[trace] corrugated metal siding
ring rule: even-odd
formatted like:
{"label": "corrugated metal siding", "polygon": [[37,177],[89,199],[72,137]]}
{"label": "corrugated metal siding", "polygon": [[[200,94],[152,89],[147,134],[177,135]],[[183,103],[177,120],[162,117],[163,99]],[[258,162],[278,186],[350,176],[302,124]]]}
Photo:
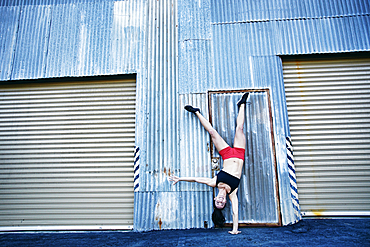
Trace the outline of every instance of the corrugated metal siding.
{"label": "corrugated metal siding", "polygon": [[148,57],[148,80],[146,88],[146,110],[147,108],[146,123],[147,142],[144,143],[147,153],[144,161],[146,165],[142,175],[141,185],[142,191],[168,191],[169,187],[165,170],[169,170],[172,165],[178,162],[178,123],[177,66],[177,46],[172,45],[177,42],[177,34],[176,1],[151,1],[148,6],[150,10],[148,22],[148,39],[152,41],[149,50],[150,57]]}
{"label": "corrugated metal siding", "polygon": [[[230,50],[240,47],[248,55],[278,55],[324,53],[363,51],[368,51],[370,46],[370,4],[367,0],[345,1],[327,1],[319,0],[303,1],[291,0],[287,1],[275,0],[271,1],[267,0],[255,2],[251,1],[229,1],[221,0],[212,4],[211,20],[216,42],[220,38],[226,45],[236,40],[237,44],[228,46]],[[238,64],[243,67],[246,65]],[[220,51],[215,49],[216,53]]]}
{"label": "corrugated metal siding", "polygon": [[32,3],[16,4],[10,7],[4,7],[3,3],[0,8],[1,17],[0,26],[3,34],[0,38],[0,54],[3,58],[0,67],[0,80],[9,80],[77,76],[103,75],[141,72],[146,73],[143,69],[145,60],[147,56],[145,52],[147,19],[148,19],[148,1],[144,0],[138,1],[119,1],[107,0],[105,1],[62,1],[58,2],[40,1]]}
{"label": "corrugated metal siding", "polygon": [[179,93],[206,93],[209,87],[209,83],[213,81],[213,77],[214,70],[213,66],[212,45],[212,32],[210,19],[211,17],[211,0],[189,0],[187,1],[179,1],[178,5],[179,21],[179,64],[182,64],[179,67]]}
{"label": "corrugated metal siding", "polygon": [[286,91],[290,126],[294,150],[298,187],[302,212],[306,215],[324,216],[347,215],[370,215],[370,154],[370,73],[370,59],[307,60],[284,62],[284,76]]}
{"label": "corrugated metal siding", "polygon": [[277,50],[277,54],[281,55],[300,54],[325,53],[343,52],[364,51],[370,50],[370,15],[366,15],[362,16],[350,17],[310,19],[305,20],[273,22],[272,32],[276,33]]}
{"label": "corrugated metal siding", "polygon": [[175,156],[179,158],[172,163],[164,162],[164,167],[157,170],[145,172],[146,176],[145,180],[158,184],[159,188],[157,192],[141,190],[141,192],[135,194],[135,203],[140,209],[135,212],[135,230],[165,229],[203,228],[211,227],[213,224],[211,218],[212,212],[213,192],[211,188],[205,185],[194,183],[179,183],[174,186],[167,180],[169,175],[188,176],[195,176],[212,177],[211,163],[209,152],[209,136],[194,116],[183,109],[185,105],[190,104],[199,106],[204,114],[208,114],[207,94],[195,94],[193,95],[180,95],[179,102],[180,105],[176,111],[179,116],[179,122],[180,134],[176,149],[171,153],[165,154]]}
{"label": "corrugated metal siding", "polygon": [[113,82],[101,81],[91,82],[37,83],[19,84],[0,87],[1,102],[0,107],[0,185],[0,229],[15,227],[14,229],[34,229],[35,225],[39,229],[102,229],[107,228],[122,229],[133,228],[133,156],[135,140],[135,80],[120,81]]}
{"label": "corrugated metal siding", "polygon": [[[301,54],[324,53],[364,51],[368,51],[370,46],[370,15],[363,15],[365,16],[333,18],[309,19],[260,22],[239,23],[223,25],[212,25],[216,44],[219,43],[226,48],[226,52],[236,56],[251,55],[256,56]],[[240,64],[236,65],[231,63],[227,60],[223,61],[214,61],[220,63],[224,67],[231,66],[235,69],[233,74],[228,74],[220,70],[216,72],[216,76],[221,77],[225,75],[231,76],[247,69],[248,72],[248,64]],[[215,46],[215,54],[221,52],[220,47]],[[236,50],[241,50],[245,53],[237,53]],[[235,45],[228,45],[231,43],[235,43]],[[240,65],[241,70],[237,69]]]}
{"label": "corrugated metal siding", "polygon": [[[259,223],[280,224],[280,214],[277,188],[276,167],[276,159],[273,145],[274,145],[271,127],[270,111],[268,101],[268,94],[265,90],[258,92],[251,92],[248,101],[246,109],[245,127],[244,128],[247,140],[246,157],[238,192],[239,206],[239,223]],[[243,93],[211,93],[212,123],[215,128],[230,146],[233,146],[236,126],[236,117],[238,114],[238,108],[236,103]],[[227,204],[225,211],[225,215],[227,222],[232,223],[232,212],[231,205]],[[213,151],[215,158],[219,156],[215,148]]]}
{"label": "corrugated metal siding", "polygon": [[[146,22],[146,32],[148,45],[145,56],[147,72],[142,90],[144,100],[142,104],[143,114],[140,119],[145,136],[138,138],[138,145],[145,151],[141,154],[140,191],[135,194],[135,221],[134,228],[140,230],[162,229],[187,228],[199,227],[199,221],[180,221],[188,218],[195,217],[194,213],[199,211],[185,207],[186,201],[182,200],[179,204],[182,210],[170,209],[168,205],[173,205],[172,200],[181,196],[173,187],[168,178],[177,168],[180,161],[179,154],[179,119],[178,72],[178,34],[177,1],[148,1],[148,12]],[[170,217],[159,217],[153,212],[171,212]],[[203,199],[204,192],[195,194],[199,200]],[[204,207],[197,202],[197,208],[204,211]],[[198,219],[203,220],[204,215]],[[209,215],[206,220],[209,221]]]}
{"label": "corrugated metal siding", "polygon": [[354,16],[368,14],[370,13],[370,6],[369,1],[365,0],[308,0],[304,1],[296,0],[271,0],[249,1],[237,0],[239,1],[220,0],[216,0],[212,6],[212,23],[228,23],[243,22],[258,21],[281,20],[316,18]]}
{"label": "corrugated metal siding", "polygon": [[196,192],[192,191],[170,192],[159,192],[156,193],[150,192],[135,193],[135,205],[144,205],[140,211],[136,211],[134,216],[136,224],[134,229],[139,231],[171,229],[203,228],[207,228],[213,225],[211,220],[213,197],[213,191],[202,191]]}
{"label": "corrugated metal siding", "polygon": [[36,78],[44,77],[46,66],[48,47],[51,18],[51,8],[47,6],[28,6],[22,8],[21,11],[17,33],[17,44],[15,48],[14,62],[12,70],[11,79]]}
{"label": "corrugated metal siding", "polygon": [[[84,4],[70,4],[46,6],[52,10],[49,42],[48,47],[48,59],[43,77],[78,76],[111,74],[111,62],[109,58],[115,54],[111,49],[112,43],[111,38],[112,26],[112,22],[114,18],[114,5],[106,0],[105,2],[100,2]],[[65,19],[71,20],[66,24]],[[21,8],[24,9],[29,8],[29,6]]]}
{"label": "corrugated metal siding", "polygon": [[[146,38],[148,14],[148,0],[132,0],[128,1],[114,1],[113,18],[111,37],[111,43],[109,47],[110,61],[111,64],[110,73],[128,73],[139,72],[144,73],[142,69],[147,58],[147,54],[145,49],[146,45]],[[107,33],[107,34],[109,38],[109,33]]]}
{"label": "corrugated metal siding", "polygon": [[19,17],[20,15],[19,8],[13,7],[9,7],[7,8],[0,8],[0,34],[1,32],[0,41],[0,58],[1,56],[0,63],[0,80],[9,80],[12,68],[15,46],[16,46],[16,37],[18,25]]}
{"label": "corrugated metal siding", "polygon": [[[206,94],[188,94],[184,95],[180,95],[180,108],[179,106],[180,114],[180,143],[179,150],[180,160],[179,165],[174,172],[177,175],[181,177],[205,177],[212,178],[212,167],[210,153],[210,137],[207,131],[205,130],[196,116],[184,110],[184,105],[192,105],[201,109],[201,113],[206,117],[208,117],[208,102]],[[193,183],[179,183],[175,188],[181,191],[213,191],[208,185]],[[214,198],[205,198],[205,200],[211,200]]]}

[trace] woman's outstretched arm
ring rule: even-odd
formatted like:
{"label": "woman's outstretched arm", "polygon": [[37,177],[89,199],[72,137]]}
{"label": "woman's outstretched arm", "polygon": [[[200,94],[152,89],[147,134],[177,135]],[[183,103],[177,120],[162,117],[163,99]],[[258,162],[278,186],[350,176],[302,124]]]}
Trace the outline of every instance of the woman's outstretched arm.
{"label": "woman's outstretched arm", "polygon": [[216,177],[212,178],[198,177],[183,177],[171,176],[170,175],[169,180],[173,182],[173,184],[174,186],[177,182],[182,181],[191,182],[195,182],[205,184],[209,186],[214,187],[216,186]]}

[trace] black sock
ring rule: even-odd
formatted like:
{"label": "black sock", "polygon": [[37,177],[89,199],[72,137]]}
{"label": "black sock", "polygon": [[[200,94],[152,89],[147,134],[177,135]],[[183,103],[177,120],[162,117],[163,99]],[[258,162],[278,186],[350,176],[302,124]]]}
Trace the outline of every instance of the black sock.
{"label": "black sock", "polygon": [[200,112],[200,109],[198,108],[193,108],[192,106],[188,105],[187,104],[184,108],[188,111],[193,113]]}
{"label": "black sock", "polygon": [[248,98],[249,94],[250,93],[244,93],[244,94],[240,100],[239,100],[237,104],[238,106],[239,108],[241,104],[245,104]]}

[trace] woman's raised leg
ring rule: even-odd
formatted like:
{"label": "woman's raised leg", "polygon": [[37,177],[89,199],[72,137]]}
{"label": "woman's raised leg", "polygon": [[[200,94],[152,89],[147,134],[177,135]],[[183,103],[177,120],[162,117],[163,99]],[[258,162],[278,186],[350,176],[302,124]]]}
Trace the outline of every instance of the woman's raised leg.
{"label": "woman's raised leg", "polygon": [[238,102],[239,110],[239,112],[237,118],[237,125],[235,133],[234,143],[234,147],[246,149],[246,138],[243,130],[244,128],[245,114],[246,100],[248,96],[248,93],[247,93],[243,95],[242,100]]}
{"label": "woman's raised leg", "polygon": [[199,108],[194,108],[190,106],[185,106],[185,109],[193,113],[197,116],[200,121],[202,125],[210,135],[213,143],[218,151],[219,151],[229,146],[225,141],[213,127],[209,121],[201,114]]}

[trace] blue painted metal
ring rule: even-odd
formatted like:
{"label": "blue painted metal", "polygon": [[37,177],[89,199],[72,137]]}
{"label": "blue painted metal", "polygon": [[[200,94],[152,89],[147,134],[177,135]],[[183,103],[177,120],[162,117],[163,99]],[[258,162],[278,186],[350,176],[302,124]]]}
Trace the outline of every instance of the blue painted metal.
{"label": "blue painted metal", "polygon": [[287,137],[286,140],[287,152],[287,156],[289,171],[290,184],[291,190],[292,206],[293,206],[296,218],[296,222],[298,222],[302,218],[300,209],[298,193],[297,181],[296,179],[294,162],[293,149],[292,143],[291,141],[291,137]]}
{"label": "blue painted metal", "polygon": [[368,15],[370,11],[370,6],[369,1],[365,0],[308,0],[304,1],[294,0],[267,0],[253,1],[237,0],[233,1],[223,0],[216,0],[212,6],[212,23],[225,23],[248,22],[262,21],[283,20],[292,20],[316,18],[339,17],[345,17],[363,15]]}

